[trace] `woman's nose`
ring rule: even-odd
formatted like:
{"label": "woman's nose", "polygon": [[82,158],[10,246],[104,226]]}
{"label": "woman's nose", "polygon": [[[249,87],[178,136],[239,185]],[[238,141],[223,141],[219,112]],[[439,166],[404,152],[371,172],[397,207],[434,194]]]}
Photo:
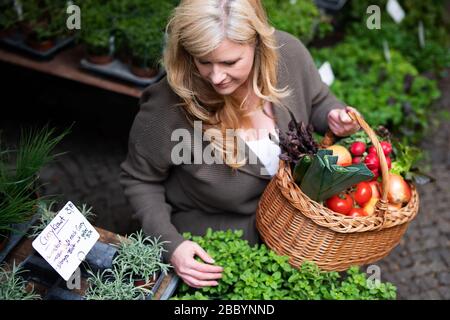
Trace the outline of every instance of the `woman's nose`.
{"label": "woman's nose", "polygon": [[214,66],[210,75],[211,82],[215,85],[217,85],[221,83],[226,78],[226,74],[219,68],[215,67]]}

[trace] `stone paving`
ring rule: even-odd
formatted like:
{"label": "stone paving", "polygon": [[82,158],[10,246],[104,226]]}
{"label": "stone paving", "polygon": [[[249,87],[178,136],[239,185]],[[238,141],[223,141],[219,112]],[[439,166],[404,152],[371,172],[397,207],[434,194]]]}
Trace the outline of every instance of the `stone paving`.
{"label": "stone paving", "polygon": [[[119,165],[124,159],[127,148],[126,143],[128,132],[137,104],[135,100],[126,99],[93,89],[68,82],[61,83],[50,77],[42,80],[42,76],[26,73],[22,73],[16,77],[10,74],[11,79],[5,93],[17,106],[12,116],[0,119],[0,127],[3,131],[3,142],[14,143],[18,135],[18,125],[27,126],[38,123],[42,123],[49,119],[63,127],[69,123],[59,118],[72,119],[70,115],[76,115],[77,122],[72,132],[57,148],[57,152],[70,151],[59,157],[57,161],[43,170],[41,177],[45,185],[43,189],[43,195],[60,195],[60,205],[70,200],[77,204],[86,203],[93,206],[98,215],[95,224],[106,229],[123,234],[135,231],[139,225],[132,217],[132,211],[125,198],[117,179],[120,170]],[[419,187],[420,199],[420,212],[407,231],[401,242],[390,255],[377,263],[381,270],[382,281],[391,281],[398,287],[398,299],[450,299],[450,208],[450,121],[445,121],[423,144],[423,148],[429,150],[431,157],[432,174],[437,178],[435,183]],[[437,105],[442,109],[450,110],[450,78],[441,81],[441,88],[444,95]],[[35,83],[26,96],[21,96],[17,89],[17,84],[24,82],[24,78]],[[9,70],[15,75],[18,70]]]}

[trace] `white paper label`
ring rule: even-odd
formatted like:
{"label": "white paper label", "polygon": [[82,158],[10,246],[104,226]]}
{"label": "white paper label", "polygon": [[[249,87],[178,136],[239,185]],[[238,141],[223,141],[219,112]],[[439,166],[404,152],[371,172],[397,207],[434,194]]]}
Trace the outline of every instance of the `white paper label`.
{"label": "white paper label", "polygon": [[16,12],[18,16],[19,21],[22,21],[23,19],[23,9],[21,1],[17,0],[14,0],[14,7]]}
{"label": "white paper label", "polygon": [[387,4],[387,11],[389,14],[397,24],[401,22],[404,18],[405,16],[405,12],[397,0],[389,0]]}
{"label": "white paper label", "polygon": [[385,58],[388,63],[390,63],[391,59],[391,57],[389,45],[387,41],[385,40],[383,40],[383,49]]}
{"label": "white paper label", "polygon": [[95,229],[80,212],[73,203],[69,201],[50,223],[32,243],[33,248],[61,275],[62,278],[67,281],[76,270],[85,257],[95,244],[99,238],[99,234]]}
{"label": "white paper label", "polygon": [[331,65],[328,61],[324,63],[323,63],[319,70],[318,69],[321,78],[323,82],[329,86],[334,82],[335,77],[331,67]]}
{"label": "white paper label", "polygon": [[418,33],[419,43],[422,49],[423,48],[425,47],[425,37],[424,26],[422,21],[420,21],[418,27]]}

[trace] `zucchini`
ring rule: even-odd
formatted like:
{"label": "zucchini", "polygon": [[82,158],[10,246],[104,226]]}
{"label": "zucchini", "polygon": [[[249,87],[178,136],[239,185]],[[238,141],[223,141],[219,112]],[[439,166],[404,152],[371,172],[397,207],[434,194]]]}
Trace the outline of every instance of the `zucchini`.
{"label": "zucchini", "polygon": [[294,166],[293,176],[294,180],[297,185],[300,185],[302,180],[306,173],[312,162],[313,157],[309,155],[304,155],[297,163],[295,167]]}

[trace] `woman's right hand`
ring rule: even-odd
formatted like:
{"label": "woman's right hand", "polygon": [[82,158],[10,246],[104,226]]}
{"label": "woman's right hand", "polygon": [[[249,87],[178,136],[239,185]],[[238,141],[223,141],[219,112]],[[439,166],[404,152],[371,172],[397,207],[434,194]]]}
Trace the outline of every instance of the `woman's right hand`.
{"label": "woman's right hand", "polygon": [[[174,268],[179,277],[182,278],[185,283],[192,287],[199,288],[209,286],[216,286],[219,284],[216,280],[222,278],[223,267],[211,265],[215,262],[207,253],[207,252],[196,243],[188,240],[184,241],[176,248],[171,257],[170,262]],[[195,256],[199,256],[204,261],[209,264],[202,263],[195,260]]]}

